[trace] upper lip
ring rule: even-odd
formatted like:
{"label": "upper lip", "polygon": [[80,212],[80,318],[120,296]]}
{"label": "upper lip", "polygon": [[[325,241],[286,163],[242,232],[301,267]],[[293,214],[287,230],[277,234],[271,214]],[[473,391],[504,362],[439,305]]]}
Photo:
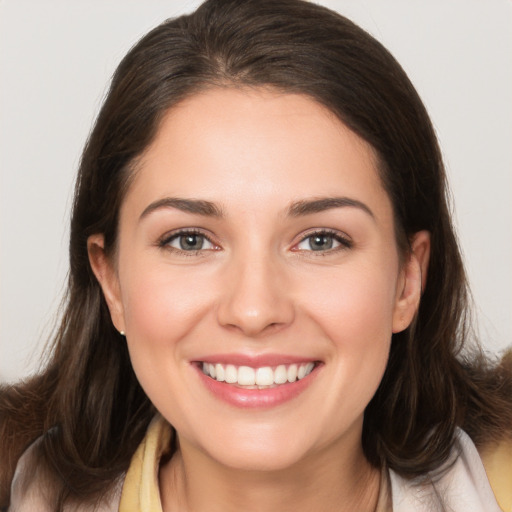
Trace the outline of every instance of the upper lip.
{"label": "upper lip", "polygon": [[237,353],[239,354],[215,354],[207,355],[194,359],[195,362],[203,362],[213,364],[230,364],[236,366],[246,366],[256,368],[270,366],[270,367],[282,365],[298,364],[318,361],[318,359],[314,357],[308,357],[280,354],[267,354],[251,355]]}

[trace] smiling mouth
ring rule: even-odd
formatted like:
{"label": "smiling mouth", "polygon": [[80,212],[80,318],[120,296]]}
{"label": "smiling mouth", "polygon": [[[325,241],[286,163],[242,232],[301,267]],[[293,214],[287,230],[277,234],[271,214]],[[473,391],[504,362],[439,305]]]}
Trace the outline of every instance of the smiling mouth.
{"label": "smiling mouth", "polygon": [[222,382],[246,389],[267,389],[276,387],[301,380],[310,374],[316,366],[316,362],[311,361],[299,364],[279,365],[275,367],[266,366],[255,368],[247,366],[238,366],[230,364],[212,363],[200,363],[202,371],[205,375],[213,379],[218,382]]}

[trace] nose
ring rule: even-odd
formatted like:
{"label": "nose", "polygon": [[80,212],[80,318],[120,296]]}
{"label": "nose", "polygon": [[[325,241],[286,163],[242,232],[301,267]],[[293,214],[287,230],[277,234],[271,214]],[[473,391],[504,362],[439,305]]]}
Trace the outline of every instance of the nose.
{"label": "nose", "polygon": [[230,262],[226,271],[222,296],[217,313],[219,325],[236,330],[249,337],[257,338],[269,333],[279,331],[293,322],[295,314],[290,287],[283,268],[269,257],[262,257],[242,258],[237,262]]}

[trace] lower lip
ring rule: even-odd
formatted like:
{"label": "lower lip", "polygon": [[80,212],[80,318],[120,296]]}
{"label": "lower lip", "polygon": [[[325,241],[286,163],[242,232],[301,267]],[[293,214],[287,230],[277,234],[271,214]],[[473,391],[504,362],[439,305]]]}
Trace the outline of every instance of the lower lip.
{"label": "lower lip", "polygon": [[301,394],[313,381],[320,368],[316,365],[312,372],[300,380],[290,383],[281,384],[273,388],[259,389],[245,389],[232,384],[228,384],[224,382],[220,382],[204,374],[200,368],[196,366],[200,378],[203,383],[208,389],[212,393],[218,398],[231,405],[241,408],[269,408],[277,406],[289,401]]}

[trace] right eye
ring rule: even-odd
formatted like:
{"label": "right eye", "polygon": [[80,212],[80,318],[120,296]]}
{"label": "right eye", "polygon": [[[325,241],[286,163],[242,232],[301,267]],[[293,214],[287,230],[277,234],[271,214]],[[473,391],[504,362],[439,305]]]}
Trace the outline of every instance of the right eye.
{"label": "right eye", "polygon": [[185,252],[196,252],[206,250],[216,250],[216,245],[210,240],[204,234],[192,231],[181,231],[165,238],[160,243],[160,247],[166,247]]}

